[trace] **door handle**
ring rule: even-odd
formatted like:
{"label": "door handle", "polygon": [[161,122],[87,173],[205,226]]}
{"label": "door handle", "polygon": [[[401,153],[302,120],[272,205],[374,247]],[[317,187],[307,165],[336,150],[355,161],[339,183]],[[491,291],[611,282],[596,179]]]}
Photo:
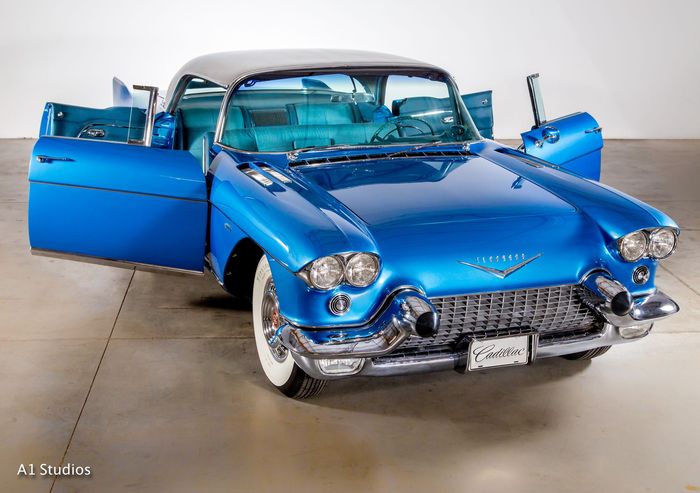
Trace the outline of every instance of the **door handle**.
{"label": "door handle", "polygon": [[73,162],[74,160],[70,158],[66,157],[58,157],[43,155],[37,155],[36,157],[36,161],[40,163],[50,163],[56,161],[69,162]]}
{"label": "door handle", "polygon": [[85,131],[86,136],[87,135],[93,138],[101,138],[105,137],[105,131],[102,129],[94,128],[90,128]]}
{"label": "door handle", "polygon": [[585,130],[585,133],[589,134],[590,133],[599,133],[602,131],[602,127],[600,126],[597,127]]}

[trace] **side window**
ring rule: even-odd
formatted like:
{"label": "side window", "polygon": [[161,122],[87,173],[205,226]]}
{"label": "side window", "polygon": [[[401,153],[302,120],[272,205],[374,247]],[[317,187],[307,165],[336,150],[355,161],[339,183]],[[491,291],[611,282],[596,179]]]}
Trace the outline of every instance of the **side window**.
{"label": "side window", "polygon": [[157,97],[157,88],[148,86],[135,86],[130,90],[116,79],[114,90],[115,98],[112,106],[105,108],[92,108],[59,103],[47,103],[42,120],[41,135],[45,135],[108,142],[115,142],[139,145],[150,145]]}
{"label": "side window", "polygon": [[202,140],[212,139],[216,126],[220,108],[225,92],[225,88],[200,78],[192,78],[188,83],[175,109],[176,122],[176,147],[183,150],[189,150],[199,157],[202,151]]}

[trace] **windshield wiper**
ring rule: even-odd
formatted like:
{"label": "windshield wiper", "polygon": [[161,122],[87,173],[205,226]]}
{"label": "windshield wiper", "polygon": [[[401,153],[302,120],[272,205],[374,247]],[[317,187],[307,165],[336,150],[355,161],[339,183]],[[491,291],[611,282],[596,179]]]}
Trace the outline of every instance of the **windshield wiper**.
{"label": "windshield wiper", "polygon": [[[354,149],[377,149],[387,147],[383,144],[375,145],[368,144],[364,145],[336,144],[338,145],[320,146],[311,146],[287,152],[287,156],[290,161],[290,165],[294,166],[301,153],[312,151],[324,151]],[[460,146],[465,152],[469,153],[469,144],[465,142],[445,142],[433,141],[415,145],[411,147],[398,151],[396,151],[382,155],[382,158],[392,158],[418,151],[424,148],[435,147]]]}
{"label": "windshield wiper", "polygon": [[430,147],[437,147],[450,146],[461,145],[461,146],[465,152],[469,152],[469,144],[465,142],[447,142],[434,141],[430,142],[419,144],[407,149],[390,153],[386,157],[390,158],[402,155],[402,154],[416,152],[422,149]]}
{"label": "windshield wiper", "polygon": [[382,145],[376,145],[372,144],[362,145],[340,144],[335,145],[319,146],[310,146],[292,150],[287,153],[287,156],[290,161],[294,161],[303,153],[313,151],[329,151],[336,150],[359,149],[373,149],[383,147]]}

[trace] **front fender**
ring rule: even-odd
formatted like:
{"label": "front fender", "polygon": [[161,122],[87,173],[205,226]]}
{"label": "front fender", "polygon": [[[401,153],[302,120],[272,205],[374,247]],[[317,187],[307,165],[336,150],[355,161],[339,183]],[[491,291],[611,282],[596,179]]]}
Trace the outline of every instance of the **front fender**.
{"label": "front fender", "polygon": [[[264,174],[273,184],[265,187],[238,169],[241,163],[223,151],[215,158],[210,169],[212,214],[210,229],[212,265],[219,278],[223,279],[226,261],[238,242],[245,238],[250,238],[267,253],[277,289],[285,294],[280,297],[280,310],[288,321],[300,325],[333,326],[337,324],[353,325],[366,321],[391,291],[387,283],[388,275],[385,271],[370,288],[360,289],[343,285],[329,291],[321,291],[310,288],[296,273],[308,263],[322,256],[351,251],[378,252],[372,237],[359,220],[323,192],[309,189],[295,179],[293,173],[287,173],[290,183],[283,183],[273,176]],[[352,308],[340,319],[328,310],[329,299],[342,291],[353,296]]]}
{"label": "front fender", "polygon": [[563,169],[559,169],[549,164],[538,165],[539,160],[496,144],[486,144],[482,146],[472,146],[473,151],[499,165],[504,167],[562,198],[579,209],[596,223],[607,237],[614,240],[638,229],[665,226],[678,228],[677,224],[667,215],[649,205],[600,182],[590,180]]}
{"label": "front fender", "polygon": [[265,186],[251,178],[238,168],[241,164],[224,150],[214,159],[210,170],[213,176],[210,197],[211,203],[233,222],[242,231],[262,248],[265,252],[288,270],[296,272],[312,261],[322,256],[351,251],[378,252],[369,232],[363,227],[360,220],[333,199],[309,188],[289,174],[289,184],[261,171],[273,184]]}

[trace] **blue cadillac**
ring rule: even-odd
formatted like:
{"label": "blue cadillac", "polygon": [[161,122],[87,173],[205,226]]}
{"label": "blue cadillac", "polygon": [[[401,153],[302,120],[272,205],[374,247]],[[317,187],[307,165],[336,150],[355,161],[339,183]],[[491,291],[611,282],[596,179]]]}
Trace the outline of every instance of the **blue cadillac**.
{"label": "blue cadillac", "polygon": [[680,228],[670,217],[642,202],[599,183],[602,137],[599,124],[586,112],[547,121],[536,75],[527,77],[535,121],[517,149],[492,141],[492,92],[461,95],[452,77],[439,67],[411,59],[376,53],[335,50],[278,50],[211,54],[189,61],[173,78],[160,112],[156,87],[114,85],[115,105],[104,110],[48,102],[30,164],[29,234],[33,253],[140,268],[195,274],[209,270],[228,293],[251,300],[257,353],[266,376],[283,394],[300,399],[318,394],[328,380],[356,375],[392,375],[446,369],[468,372],[497,367],[532,364],[537,358],[560,356],[574,361],[603,355],[613,345],[646,337],[654,322],[677,312],[678,305],[654,286],[658,262],[674,253]]}

